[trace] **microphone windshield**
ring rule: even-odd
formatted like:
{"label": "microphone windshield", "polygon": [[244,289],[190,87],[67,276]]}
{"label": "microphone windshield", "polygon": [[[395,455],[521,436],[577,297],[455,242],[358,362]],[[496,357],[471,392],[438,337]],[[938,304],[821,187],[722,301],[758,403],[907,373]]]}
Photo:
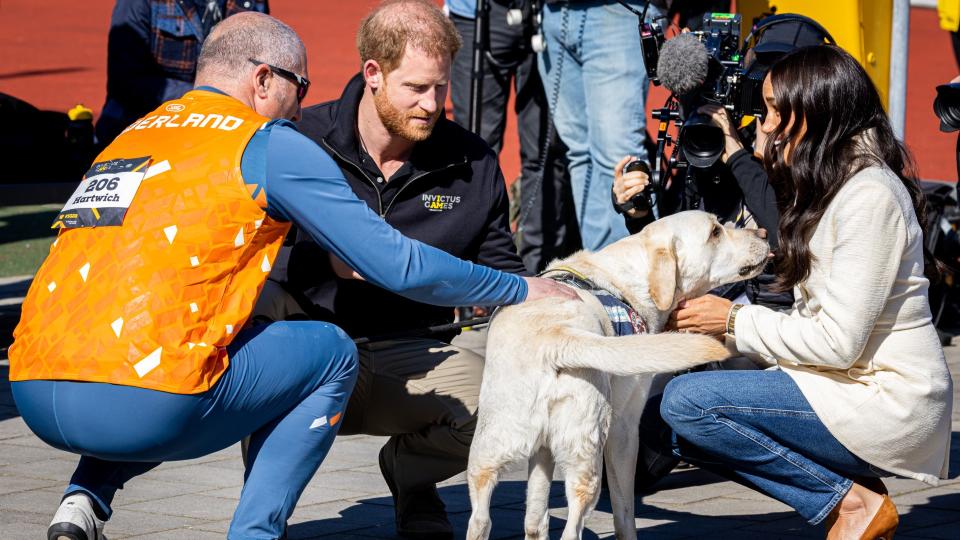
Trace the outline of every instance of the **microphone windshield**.
{"label": "microphone windshield", "polygon": [[657,68],[657,74],[663,86],[678,95],[684,95],[694,91],[702,85],[709,72],[709,55],[706,49],[697,37],[692,33],[683,33],[678,36],[666,41],[661,50]]}

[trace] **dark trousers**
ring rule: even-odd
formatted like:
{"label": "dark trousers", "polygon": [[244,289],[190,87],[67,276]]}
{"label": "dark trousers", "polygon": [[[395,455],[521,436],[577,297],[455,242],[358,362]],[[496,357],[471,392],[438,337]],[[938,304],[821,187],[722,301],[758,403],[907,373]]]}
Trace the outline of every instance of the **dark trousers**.
{"label": "dark trousers", "polygon": [[[529,47],[531,32],[529,25],[507,26],[506,21],[507,6],[492,0],[489,19],[489,49],[496,62],[484,61],[480,113],[480,135],[497,153],[501,150],[506,123],[507,105],[512,83],[516,93],[515,108],[521,153],[520,197],[518,230],[520,254],[529,271],[541,271],[550,260],[577,251],[580,243],[564,157],[566,150],[550,124],[547,98],[537,69],[536,56]],[[461,35],[464,45],[456,55],[452,68],[451,93],[455,121],[469,128],[469,117],[474,31],[474,20],[451,14],[451,18]]]}

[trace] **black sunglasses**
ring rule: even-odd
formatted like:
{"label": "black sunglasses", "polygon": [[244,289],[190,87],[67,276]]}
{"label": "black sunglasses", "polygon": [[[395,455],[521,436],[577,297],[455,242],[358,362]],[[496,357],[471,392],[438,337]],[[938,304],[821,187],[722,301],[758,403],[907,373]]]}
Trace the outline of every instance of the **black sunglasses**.
{"label": "black sunglasses", "polygon": [[297,85],[297,97],[298,103],[303,101],[307,94],[310,85],[310,81],[304,77],[290,71],[252,58],[247,59],[252,63],[258,65],[264,64],[273,72],[293,82]]}

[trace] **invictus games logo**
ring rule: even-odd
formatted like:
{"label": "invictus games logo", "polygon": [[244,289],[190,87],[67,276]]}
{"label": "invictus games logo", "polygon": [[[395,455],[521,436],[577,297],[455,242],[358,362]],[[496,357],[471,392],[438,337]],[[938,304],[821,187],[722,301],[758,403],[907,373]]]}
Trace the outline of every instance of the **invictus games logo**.
{"label": "invictus games logo", "polygon": [[442,212],[448,210],[452,210],[455,206],[461,202],[461,196],[445,195],[423,194],[422,199],[425,208],[433,212]]}

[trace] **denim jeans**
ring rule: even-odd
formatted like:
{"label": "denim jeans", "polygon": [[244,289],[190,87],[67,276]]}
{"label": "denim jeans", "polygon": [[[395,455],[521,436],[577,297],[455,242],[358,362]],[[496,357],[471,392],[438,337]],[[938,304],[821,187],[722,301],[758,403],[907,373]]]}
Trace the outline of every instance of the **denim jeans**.
{"label": "denim jeans", "polygon": [[[538,274],[555,258],[567,256],[580,249],[580,238],[569,185],[565,155],[566,150],[550,123],[543,86],[537,65],[537,55],[530,50],[530,30],[527,24],[511,26],[505,21],[510,2],[499,0],[490,3],[489,22],[489,52],[501,65],[495,64],[485,59],[481,84],[480,135],[499,155],[501,151],[506,124],[508,100],[513,84],[515,93],[516,128],[519,140],[521,169],[519,181],[520,199],[517,235],[519,252],[529,272]],[[450,92],[455,121],[467,129],[471,96],[471,75],[473,59],[474,17],[461,17],[452,11],[450,17],[460,34],[464,44],[453,59]],[[470,7],[459,3],[456,10],[463,11]]]}
{"label": "denim jeans", "polygon": [[227,537],[232,540],[274,539],[282,536],[300,494],[323,460],[333,442],[357,376],[357,350],[341,329],[323,322],[279,322],[242,331],[228,348],[231,365],[209,391],[198,394],[177,394],[103,383],[40,380],[12,382],[12,394],[25,422],[45,443],[82,455],[66,493],[82,491],[96,501],[103,514],[109,518],[114,494],[128,481],[157,467],[162,461],[192,459],[224,449],[252,433],[244,485]]}
{"label": "denim jeans", "polygon": [[780,370],[758,371],[709,371],[686,374],[673,379],[666,387],[661,405],[661,415],[675,432],[675,453],[690,462],[751,487],[792,507],[813,525],[822,521],[851,488],[853,477],[882,477],[890,474],[875,468],[850,452],[827,430],[789,375]]}
{"label": "denim jeans", "polygon": [[[546,50],[540,55],[539,67],[558,134],[567,147],[573,197],[584,249],[596,250],[628,235],[623,217],[615,212],[612,203],[613,167],[626,155],[647,159],[643,144],[645,137],[645,107],[648,90],[648,81],[641,52],[637,17],[612,0],[590,0],[577,2],[547,4],[543,11],[542,29],[546,42]],[[648,20],[660,15],[660,11],[652,5],[647,14]],[[632,2],[637,10],[642,10],[644,2]]]}

